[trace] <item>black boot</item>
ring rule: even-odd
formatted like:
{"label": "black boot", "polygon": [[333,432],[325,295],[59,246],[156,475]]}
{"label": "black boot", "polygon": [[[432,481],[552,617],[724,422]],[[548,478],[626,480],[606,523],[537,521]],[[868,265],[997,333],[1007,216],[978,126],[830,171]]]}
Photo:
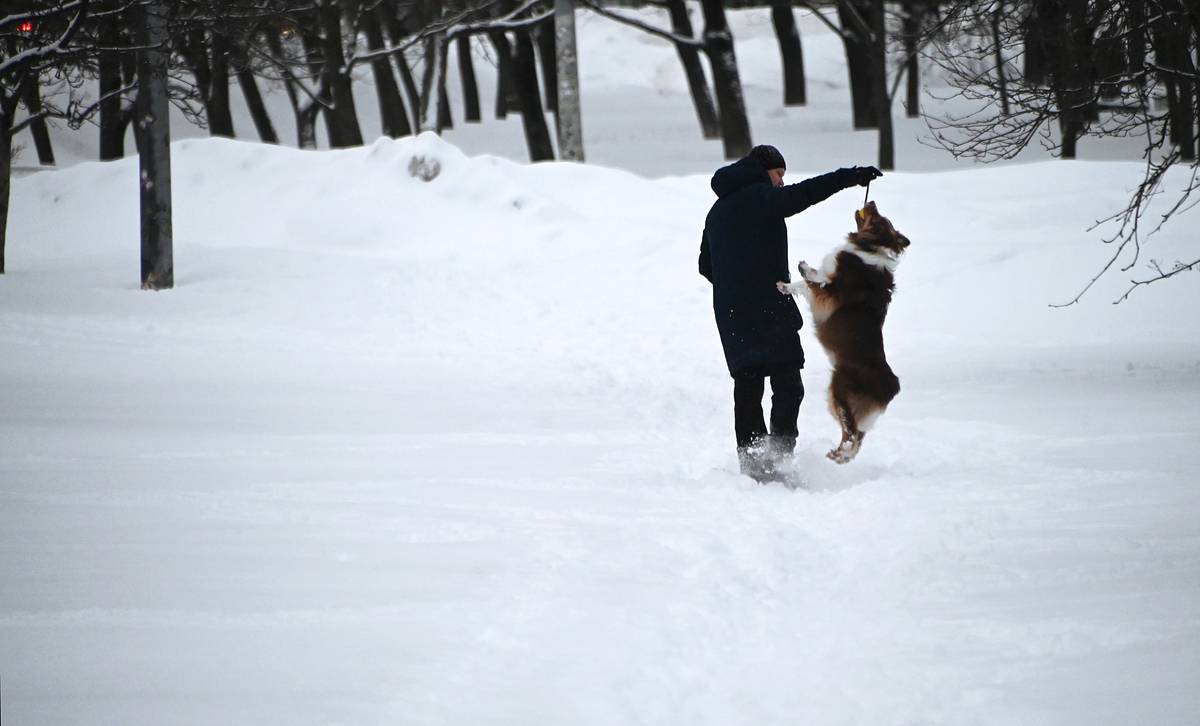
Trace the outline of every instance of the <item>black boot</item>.
{"label": "black boot", "polygon": [[782,481],[782,477],[778,472],[775,459],[772,455],[766,442],[760,440],[754,444],[737,448],[741,474],[751,477],[761,483]]}
{"label": "black boot", "polygon": [[774,463],[776,469],[783,468],[790,466],[796,445],[797,437],[773,434],[768,437],[766,449],[769,457]]}

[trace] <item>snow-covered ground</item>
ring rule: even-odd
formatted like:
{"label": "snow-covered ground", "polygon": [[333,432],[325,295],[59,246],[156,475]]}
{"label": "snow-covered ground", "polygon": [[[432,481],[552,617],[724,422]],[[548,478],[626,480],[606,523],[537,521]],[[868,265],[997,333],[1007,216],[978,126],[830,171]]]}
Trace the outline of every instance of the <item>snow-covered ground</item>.
{"label": "snow-covered ground", "polygon": [[[176,289],[159,293],[139,291],[135,160],[85,164],[16,179],[0,313],[0,717],[12,724],[728,724],[1191,726],[1200,709],[1200,343],[1194,275],[1141,290],[1116,307],[1129,273],[1109,275],[1077,306],[1055,310],[1098,270],[1108,252],[1085,227],[1121,204],[1140,171],[1135,162],[1057,162],[886,175],[871,196],[912,241],[885,334],[904,390],[848,467],[823,459],[837,432],[822,400],[829,370],[809,329],[798,463],[805,488],[762,487],[735,473],[730,393],[704,280],[694,272],[700,226],[712,198],[706,173],[654,179],[596,165],[523,164],[426,136],[314,154],[223,140],[181,140],[174,147]],[[849,230],[862,194],[851,189],[790,220],[793,260],[818,261]],[[631,139],[628,151],[660,169],[695,150],[691,138]],[[1145,255],[1170,262],[1194,244],[1186,217],[1152,241]],[[828,170],[830,158],[807,162],[792,143],[789,178]],[[428,184],[409,174],[415,158],[442,169]],[[858,136],[830,131],[813,149]]]}

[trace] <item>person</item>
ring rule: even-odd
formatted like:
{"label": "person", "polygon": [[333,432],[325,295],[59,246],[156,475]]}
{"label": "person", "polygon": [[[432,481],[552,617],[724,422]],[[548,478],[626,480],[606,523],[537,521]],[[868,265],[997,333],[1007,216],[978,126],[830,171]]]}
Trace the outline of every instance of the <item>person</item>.
{"label": "person", "polygon": [[[796,445],[798,412],[804,393],[801,375],[805,357],[798,332],[804,322],[793,297],[779,294],[777,281],[790,282],[786,218],[826,199],[837,192],[856,185],[866,185],[883,174],[871,166],[845,168],[784,186],[785,160],[775,146],[755,146],[746,157],[715,172],[710,185],[718,197],[706,217],[699,257],[699,272],[712,283],[713,308],[728,370],[734,382],[734,425],[740,471],[760,481],[779,481]],[[763,415],[762,401],[768,377],[772,391],[769,434]]]}

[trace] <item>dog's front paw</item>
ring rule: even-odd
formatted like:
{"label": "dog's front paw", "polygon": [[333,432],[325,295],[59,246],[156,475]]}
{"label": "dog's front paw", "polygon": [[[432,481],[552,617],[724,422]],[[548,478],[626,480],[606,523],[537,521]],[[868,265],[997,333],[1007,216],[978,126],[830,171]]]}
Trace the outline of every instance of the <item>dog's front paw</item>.
{"label": "dog's front paw", "polygon": [[794,289],[792,285],[788,283],[780,281],[776,283],[777,290],[782,294],[790,296],[794,294]]}
{"label": "dog's front paw", "polygon": [[802,278],[807,281],[813,282],[817,280],[818,274],[816,270],[810,266],[804,261],[800,261],[798,265],[798,269]]}

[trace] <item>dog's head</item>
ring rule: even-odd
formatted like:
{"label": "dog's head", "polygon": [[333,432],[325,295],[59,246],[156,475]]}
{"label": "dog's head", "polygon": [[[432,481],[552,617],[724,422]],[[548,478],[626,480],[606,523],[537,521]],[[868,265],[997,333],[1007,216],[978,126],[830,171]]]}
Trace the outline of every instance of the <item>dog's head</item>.
{"label": "dog's head", "polygon": [[875,202],[871,201],[862,209],[855,212],[857,231],[849,235],[850,242],[865,251],[887,251],[895,255],[902,253],[910,244],[909,239],[897,231],[889,220],[878,212]]}

